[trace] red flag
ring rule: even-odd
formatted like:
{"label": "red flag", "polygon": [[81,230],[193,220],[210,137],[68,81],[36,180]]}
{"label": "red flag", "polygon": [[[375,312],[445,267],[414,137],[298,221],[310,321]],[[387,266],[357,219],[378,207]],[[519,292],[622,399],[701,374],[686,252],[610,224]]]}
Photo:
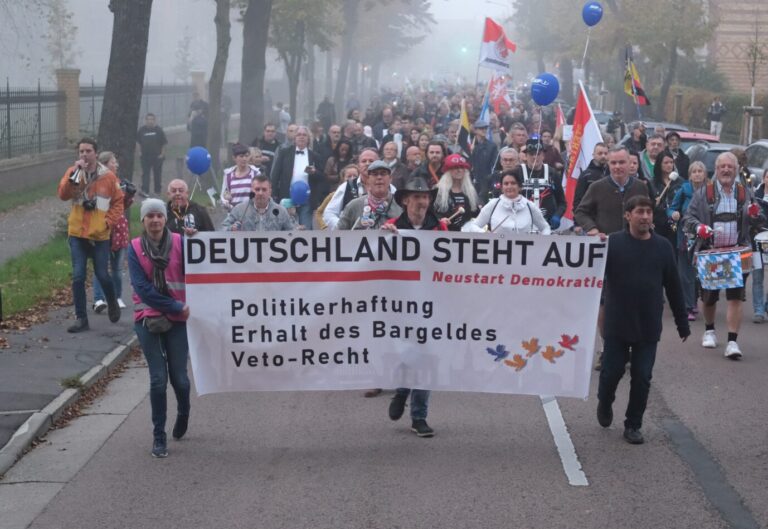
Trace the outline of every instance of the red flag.
{"label": "red flag", "polygon": [[560,127],[566,125],[566,120],[564,115],[562,111],[561,105],[558,103],[555,108],[555,119],[556,131]]}
{"label": "red flag", "polygon": [[498,24],[489,18],[486,18],[480,53],[480,65],[494,69],[503,71],[507,71],[510,66],[510,61],[509,52],[516,52],[516,44],[509,40],[506,36],[503,27]]}
{"label": "red flag", "polygon": [[506,104],[508,109],[511,104],[511,100],[507,91],[506,80],[504,76],[494,74],[491,79],[489,86],[490,101],[494,108],[494,112],[499,115],[500,111],[500,107],[502,103]]}
{"label": "red flag", "polygon": [[599,126],[594,116],[582,84],[579,83],[580,89],[574,115],[573,132],[571,141],[565,191],[567,206],[565,217],[569,219],[573,219],[572,205],[579,176],[589,165],[596,144],[603,141]]}

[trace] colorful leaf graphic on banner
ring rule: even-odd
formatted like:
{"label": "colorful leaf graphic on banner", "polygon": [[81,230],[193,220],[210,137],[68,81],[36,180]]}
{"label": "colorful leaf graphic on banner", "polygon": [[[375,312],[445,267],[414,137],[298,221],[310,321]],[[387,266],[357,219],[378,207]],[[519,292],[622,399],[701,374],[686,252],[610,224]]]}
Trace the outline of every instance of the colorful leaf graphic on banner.
{"label": "colorful leaf graphic on banner", "polygon": [[539,340],[535,337],[526,342],[525,339],[522,343],[522,346],[527,352],[526,356],[529,358],[536,354],[540,349]]}
{"label": "colorful leaf graphic on banner", "polygon": [[542,353],[541,352],[542,357],[551,363],[555,364],[555,358],[558,358],[564,355],[564,351],[561,349],[555,349],[552,345],[548,345]]}
{"label": "colorful leaf graphic on banner", "polygon": [[498,362],[508,357],[509,356],[509,352],[503,344],[497,344],[495,349],[490,348],[486,348],[487,353],[494,356],[494,361]]}
{"label": "colorful leaf graphic on banner", "polygon": [[527,365],[527,361],[519,354],[515,354],[512,360],[504,360],[504,363],[508,366],[515,368],[515,371],[521,371]]}
{"label": "colorful leaf graphic on banner", "polygon": [[570,350],[575,351],[574,347],[579,341],[578,334],[572,337],[566,334],[562,334],[561,339],[558,343],[562,348]]}

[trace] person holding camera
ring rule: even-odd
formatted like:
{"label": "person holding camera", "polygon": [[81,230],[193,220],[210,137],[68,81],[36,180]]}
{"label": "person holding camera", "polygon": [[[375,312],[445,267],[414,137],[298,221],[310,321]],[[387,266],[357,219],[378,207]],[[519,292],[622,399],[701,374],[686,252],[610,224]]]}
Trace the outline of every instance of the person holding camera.
{"label": "person holding camera", "polygon": [[68,235],[72,261],[72,287],[76,318],[76,322],[66,330],[71,333],[78,333],[89,329],[85,286],[87,259],[92,259],[95,276],[100,280],[107,302],[109,320],[114,323],[120,319],[121,311],[112,281],[108,273],[108,264],[111,245],[110,238],[112,229],[118,222],[124,211],[123,193],[117,176],[97,160],[97,145],[94,139],[84,138],[78,142],[78,158],[72,167],[68,168],[60,181],[57,192],[60,200],[71,200],[71,208],[68,220]]}
{"label": "person holding camera", "polygon": [[[120,309],[127,308],[122,299],[122,273],[125,256],[129,241],[129,223],[126,214],[122,214],[113,227],[110,238],[111,242],[109,264],[109,272],[117,299]],[[101,313],[107,308],[104,292],[97,277],[95,277],[93,283],[94,302],[93,307],[94,312]],[[120,178],[120,185],[123,195],[124,212],[126,213],[133,202],[136,191],[136,187],[129,181]],[[100,162],[116,175],[119,166],[115,154],[110,151],[103,151],[97,156]]]}
{"label": "person holding camera", "polygon": [[190,408],[190,383],[187,373],[188,349],[186,322],[191,312],[185,300],[185,278],[183,264],[182,236],[167,229],[167,205],[160,199],[147,199],[141,203],[141,221],[144,229],[142,235],[132,240],[128,250],[129,272],[133,288],[134,318],[134,330],[138,338],[149,369],[151,415],[153,426],[153,447],[151,453],[153,457],[163,458],[168,455],[165,429],[167,412],[167,382],[169,378],[177,400],[177,417],[172,431],[173,439],[180,440],[187,431]]}

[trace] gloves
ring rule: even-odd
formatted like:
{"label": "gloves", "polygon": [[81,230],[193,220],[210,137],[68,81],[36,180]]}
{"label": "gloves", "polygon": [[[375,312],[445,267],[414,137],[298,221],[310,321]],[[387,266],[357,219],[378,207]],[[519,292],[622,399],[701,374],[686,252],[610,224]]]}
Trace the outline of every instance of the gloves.
{"label": "gloves", "polygon": [[549,222],[551,229],[555,229],[559,228],[561,222],[561,218],[558,216],[552,216]]}
{"label": "gloves", "polygon": [[759,216],[760,212],[760,208],[758,204],[753,202],[748,206],[747,210],[749,217],[753,218],[757,218]]}
{"label": "gloves", "polygon": [[703,224],[699,224],[696,230],[696,234],[699,238],[703,239],[707,239],[711,238],[713,234],[713,230],[710,226]]}

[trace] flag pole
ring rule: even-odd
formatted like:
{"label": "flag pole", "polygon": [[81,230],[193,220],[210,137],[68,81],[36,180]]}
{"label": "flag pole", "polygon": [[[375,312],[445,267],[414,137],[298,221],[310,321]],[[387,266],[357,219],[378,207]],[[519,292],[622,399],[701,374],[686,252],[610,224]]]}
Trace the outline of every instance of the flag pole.
{"label": "flag pole", "polygon": [[642,113],[637,94],[633,72],[632,67],[633,62],[631,56],[631,50],[628,45],[626,49],[627,67],[627,71],[630,76],[630,85],[632,89],[633,94],[633,98],[637,109],[638,115],[638,120],[642,121]]}

